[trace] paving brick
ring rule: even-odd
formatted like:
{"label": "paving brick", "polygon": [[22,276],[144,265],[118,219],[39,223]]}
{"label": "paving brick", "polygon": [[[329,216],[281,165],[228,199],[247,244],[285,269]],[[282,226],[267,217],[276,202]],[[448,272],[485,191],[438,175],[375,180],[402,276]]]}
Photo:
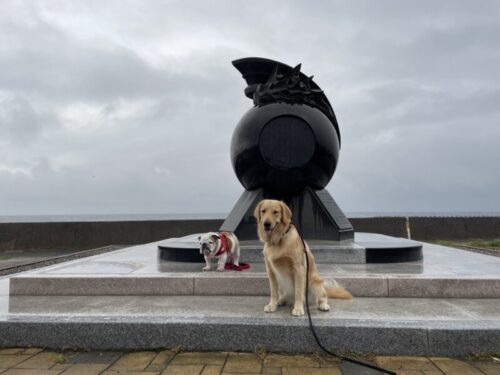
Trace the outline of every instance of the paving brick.
{"label": "paving brick", "polygon": [[500,375],[500,363],[487,362],[481,361],[476,361],[469,364],[481,370],[484,374],[489,375]]}
{"label": "paving brick", "polygon": [[7,371],[2,373],[2,375],[58,375],[62,372],[59,370],[35,369],[8,369]]}
{"label": "paving brick", "polygon": [[311,356],[299,355],[268,355],[264,360],[264,366],[271,367],[319,367],[319,359]]}
{"label": "paving brick", "polygon": [[39,353],[35,355],[23,362],[15,366],[16,368],[23,369],[48,369],[56,364],[60,363],[65,360],[64,355],[54,352],[44,352]]}
{"label": "paving brick", "polygon": [[156,356],[146,369],[146,371],[160,371],[164,370],[167,365],[171,360],[174,356],[176,354],[169,350],[165,350],[158,353]]}
{"label": "paving brick", "polygon": [[23,354],[27,354],[32,355],[37,354],[43,351],[43,349],[41,348],[28,348],[24,350]]}
{"label": "paving brick", "polygon": [[227,353],[219,352],[187,352],[178,354],[171,360],[170,364],[194,364],[217,365],[223,365],[227,357]]}
{"label": "paving brick", "polygon": [[200,364],[196,365],[190,364],[192,365],[168,365],[166,369],[160,374],[162,375],[199,375],[201,372],[204,366]]}
{"label": "paving brick", "polygon": [[109,369],[111,371],[141,371],[145,369],[152,361],[157,354],[154,352],[135,352],[125,354],[114,363]]}
{"label": "paving brick", "polygon": [[264,366],[262,370],[262,374],[282,374],[282,369],[279,367],[268,367]]}
{"label": "paving brick", "polygon": [[375,359],[376,364],[382,367],[394,370],[439,370],[428,358],[424,357],[395,356],[377,356]]}
{"label": "paving brick", "polygon": [[63,371],[71,367],[73,365],[68,363],[64,363],[62,364],[57,364],[51,367],[50,369],[53,370],[58,370]]}
{"label": "paving brick", "polygon": [[341,360],[335,357],[331,356],[324,355],[320,355],[318,358],[319,363],[320,367],[338,367],[338,366],[341,362]]}
{"label": "paving brick", "polygon": [[110,352],[92,351],[89,352],[80,352],[76,353],[70,357],[68,359],[67,363],[74,364],[86,363],[93,364],[106,364],[110,365],[117,361],[124,353],[118,352]]}
{"label": "paving brick", "polygon": [[325,368],[305,367],[286,367],[282,369],[282,375],[303,375],[305,374],[310,375],[342,375],[340,369],[336,368]]}
{"label": "paving brick", "polygon": [[0,364],[1,364],[3,368],[8,368],[13,367],[17,365],[30,358],[32,356],[28,355],[17,355],[19,354],[6,355],[0,354]]}
{"label": "paving brick", "polygon": [[262,368],[262,362],[258,356],[252,353],[230,353],[226,363],[223,369],[224,373],[260,373]]}
{"label": "paving brick", "polygon": [[62,372],[62,375],[97,375],[99,374],[109,366],[106,364],[74,364],[69,368]]}
{"label": "paving brick", "polygon": [[222,371],[222,366],[216,365],[208,365],[204,367],[202,372],[201,375],[220,375]]}
{"label": "paving brick", "polygon": [[105,371],[100,374],[102,375],[158,375],[161,373],[154,371],[133,371],[120,370],[116,371]]}
{"label": "paving brick", "polygon": [[485,375],[481,371],[474,367],[469,364],[462,361],[450,358],[438,357],[431,357],[432,362],[443,372],[447,375],[453,375],[457,374],[464,375]]}
{"label": "paving brick", "polygon": [[6,348],[4,349],[0,349],[0,355],[20,354],[24,349],[22,348]]}

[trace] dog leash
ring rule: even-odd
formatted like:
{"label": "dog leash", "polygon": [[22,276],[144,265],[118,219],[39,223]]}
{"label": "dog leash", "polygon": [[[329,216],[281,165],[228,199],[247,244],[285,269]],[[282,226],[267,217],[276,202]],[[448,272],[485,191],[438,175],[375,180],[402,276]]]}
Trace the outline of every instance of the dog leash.
{"label": "dog leash", "polygon": [[309,326],[315,340],[319,347],[326,353],[330,355],[338,358],[342,360],[356,364],[376,370],[380,371],[387,374],[394,375],[398,375],[398,373],[387,369],[382,368],[367,362],[362,361],[352,358],[341,355],[330,351],[326,348],[324,346],[319,339],[315,330],[311,317],[308,300],[309,268],[309,262],[305,242],[300,232],[295,224],[290,224],[294,226],[302,242],[306,260],[306,293],[305,297],[306,301],[306,309],[308,317],[309,322]]}

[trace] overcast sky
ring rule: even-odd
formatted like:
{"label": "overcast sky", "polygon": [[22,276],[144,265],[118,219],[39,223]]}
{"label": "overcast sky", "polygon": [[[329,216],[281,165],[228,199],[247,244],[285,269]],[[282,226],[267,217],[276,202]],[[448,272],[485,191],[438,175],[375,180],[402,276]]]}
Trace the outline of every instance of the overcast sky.
{"label": "overcast sky", "polygon": [[232,132],[240,117],[253,103],[242,94],[246,84],[230,61],[254,55],[278,60],[291,65],[302,63],[302,71],[314,77],[329,98],[338,119],[343,141],[337,172],[327,187],[344,211],[500,211],[500,2],[494,1],[146,1],[0,1],[0,215],[229,212],[242,191],[230,164],[229,149]]}

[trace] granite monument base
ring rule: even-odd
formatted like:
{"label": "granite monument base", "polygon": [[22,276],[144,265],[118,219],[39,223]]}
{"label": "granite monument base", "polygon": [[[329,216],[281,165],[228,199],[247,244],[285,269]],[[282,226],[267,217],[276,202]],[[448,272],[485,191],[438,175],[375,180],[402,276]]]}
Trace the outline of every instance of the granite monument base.
{"label": "granite monument base", "polygon": [[[334,241],[307,240],[317,263],[348,264],[408,262],[422,260],[423,256],[421,243],[401,238],[369,233],[355,233],[354,240]],[[200,253],[197,238],[199,234],[194,234],[184,237],[167,239],[158,243],[159,258],[168,261],[191,262],[203,263],[203,257]],[[255,240],[241,241],[241,262],[264,262],[262,254],[263,244]]]}

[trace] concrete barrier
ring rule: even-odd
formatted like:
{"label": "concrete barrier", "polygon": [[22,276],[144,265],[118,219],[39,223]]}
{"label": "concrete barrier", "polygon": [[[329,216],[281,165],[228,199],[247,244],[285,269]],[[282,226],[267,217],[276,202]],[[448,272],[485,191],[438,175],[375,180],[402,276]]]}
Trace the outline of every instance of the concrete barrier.
{"label": "concrete barrier", "polygon": [[81,250],[104,246],[112,244],[119,245],[138,244],[150,242],[172,237],[180,237],[192,233],[216,230],[222,224],[222,220],[173,220],[169,221],[122,221],[90,222],[59,222],[37,223],[0,223],[0,250],[29,249],[61,249],[65,248]]}
{"label": "concrete barrier", "polygon": [[458,240],[476,238],[487,239],[500,238],[500,217],[409,217],[412,238],[419,240]]}
{"label": "concrete barrier", "polygon": [[356,232],[378,233],[392,236],[396,237],[400,237],[407,238],[406,222],[406,218],[402,217],[374,217],[372,218],[353,218],[349,219],[351,222]]}
{"label": "concrete barrier", "polygon": [[[36,223],[0,223],[0,250],[55,249],[81,250],[111,245],[129,245],[145,243],[173,237],[180,237],[191,233],[211,231],[219,228],[224,220],[171,220],[167,221],[114,221],[92,222],[58,222]],[[481,238],[487,239],[494,238],[500,238],[500,217],[409,217],[412,239],[421,240]],[[406,217],[374,217],[372,218],[354,218],[350,219],[356,231],[361,232],[379,233],[399,237],[407,237],[406,224]]]}

